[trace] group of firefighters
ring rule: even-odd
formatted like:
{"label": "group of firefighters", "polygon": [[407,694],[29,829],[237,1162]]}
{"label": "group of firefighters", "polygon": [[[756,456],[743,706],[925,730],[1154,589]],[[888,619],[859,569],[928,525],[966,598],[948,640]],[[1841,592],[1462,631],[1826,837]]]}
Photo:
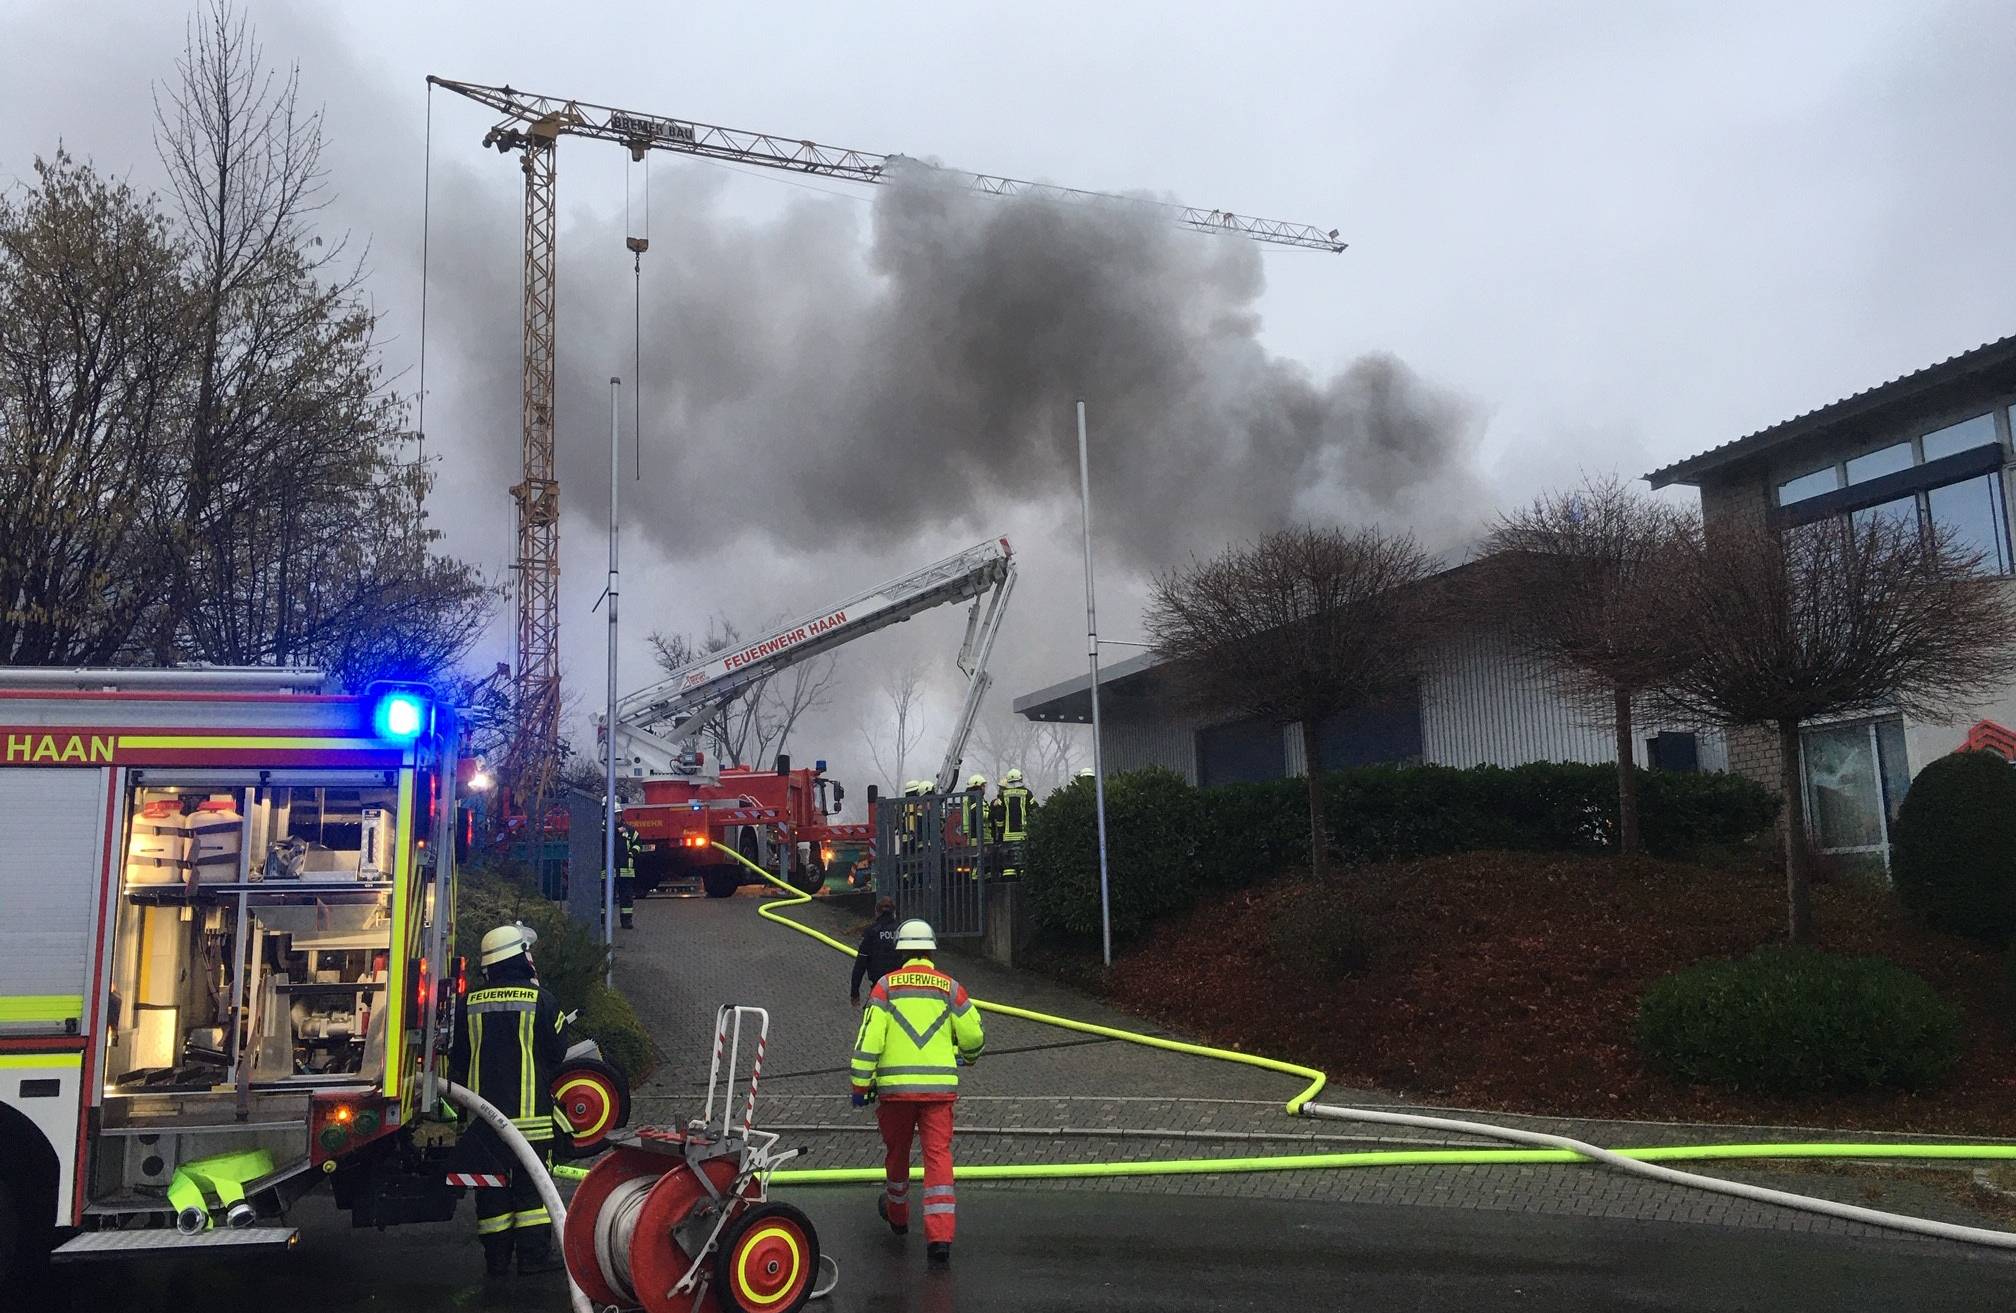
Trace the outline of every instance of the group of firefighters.
{"label": "group of firefighters", "polygon": [[[885,1150],[885,1178],[877,1213],[896,1235],[907,1235],[913,1210],[910,1168],[913,1142],[921,1141],[924,1174],[916,1211],[921,1215],[930,1265],[949,1264],[957,1214],[951,1144],[960,1068],[978,1062],[985,1044],[979,1009],[960,983],[934,965],[935,933],[925,920],[897,921],[895,902],[884,896],[858,947],[850,985],[850,1003],[862,1011],[849,1064],[851,1102],[857,1108],[874,1107]],[[550,1089],[566,1051],[564,1014],[538,979],[532,951],[538,935],[517,923],[488,931],[481,942],[482,987],[469,993],[451,1053],[451,1076],[497,1107],[549,1159],[558,1124]],[[553,1248],[551,1218],[525,1173],[512,1171],[506,1185],[477,1191],[478,1230],[489,1275],[526,1274],[551,1271],[562,1265]],[[1009,770],[990,801],[985,776],[974,774],[960,798],[958,834],[966,844],[1019,843],[1036,804],[1020,770]],[[621,926],[632,928],[637,835],[627,824],[618,826],[617,897]],[[499,1165],[513,1161],[495,1132],[479,1121],[468,1131]],[[905,796],[928,796],[932,782],[912,781]]]}
{"label": "group of firefighters", "polygon": [[[983,773],[970,775],[965,789],[957,795],[958,807],[956,814],[948,813],[946,839],[957,846],[979,847],[983,845],[1018,844],[1027,838],[1029,821],[1036,807],[1033,791],[1026,786],[1020,768],[1006,771],[992,800],[987,797],[988,779]],[[906,783],[902,796],[921,799],[933,793],[934,783],[929,780],[912,780]],[[903,820],[909,840],[914,844],[918,832],[916,812],[908,812]]]}

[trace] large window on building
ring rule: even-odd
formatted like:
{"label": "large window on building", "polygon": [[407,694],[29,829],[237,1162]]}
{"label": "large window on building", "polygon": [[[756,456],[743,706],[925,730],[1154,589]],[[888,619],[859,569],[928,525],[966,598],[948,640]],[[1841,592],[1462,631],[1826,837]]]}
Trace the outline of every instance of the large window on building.
{"label": "large window on building", "polygon": [[1887,861],[1890,830],[1910,780],[1902,720],[1895,717],[1810,728],[1801,735],[1808,820],[1817,847],[1827,852],[1871,854]]}
{"label": "large window on building", "polygon": [[1995,575],[2016,574],[2003,472],[2009,419],[2006,408],[1997,408],[1864,451],[1780,482],[1776,489],[1781,523],[1800,524],[1845,514],[1858,529],[1877,519],[1915,523],[1922,529],[1937,528],[1956,548],[1980,556],[1980,570]]}
{"label": "large window on building", "polygon": [[1197,733],[1198,784],[1202,786],[1280,779],[1287,774],[1284,733],[1280,725],[1257,721],[1243,721],[1201,729]]}

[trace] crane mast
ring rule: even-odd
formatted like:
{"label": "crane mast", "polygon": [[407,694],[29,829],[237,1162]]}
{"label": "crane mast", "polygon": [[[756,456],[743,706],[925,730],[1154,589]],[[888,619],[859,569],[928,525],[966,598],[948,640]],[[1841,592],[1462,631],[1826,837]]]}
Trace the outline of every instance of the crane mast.
{"label": "crane mast", "polygon": [[913,159],[524,92],[511,87],[464,82],[429,75],[427,82],[487,106],[501,115],[482,142],[502,154],[519,153],[524,176],[522,480],[515,487],[518,602],[514,698],[517,721],[507,767],[515,791],[541,819],[557,767],[561,700],[558,646],[558,486],[554,457],[557,235],[556,146],[563,135],[615,142],[639,159],[652,150],[878,185],[911,172],[986,196],[1035,196],[1076,205],[1108,205],[1130,213],[1146,209],[1197,232],[1236,236],[1271,244],[1337,253],[1347,249],[1336,229],[949,169]]}

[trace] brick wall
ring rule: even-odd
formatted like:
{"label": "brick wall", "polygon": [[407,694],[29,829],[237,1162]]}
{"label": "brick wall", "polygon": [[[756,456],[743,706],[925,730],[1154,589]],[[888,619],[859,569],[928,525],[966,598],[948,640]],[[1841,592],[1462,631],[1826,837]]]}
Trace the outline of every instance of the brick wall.
{"label": "brick wall", "polygon": [[1700,487],[1703,521],[1706,531],[1712,534],[1724,526],[1739,523],[1762,524],[1769,506],[1769,498],[1766,483],[1761,473],[1751,472],[1724,476],[1717,476],[1703,482]]}
{"label": "brick wall", "polygon": [[[1737,472],[1704,481],[1700,488],[1704,529],[1711,535],[1725,527],[1739,523],[1762,524],[1770,503],[1767,483],[1760,472]],[[1728,730],[1727,742],[1728,770],[1759,782],[1774,793],[1779,792],[1780,752],[1775,731],[1767,728],[1747,727]]]}

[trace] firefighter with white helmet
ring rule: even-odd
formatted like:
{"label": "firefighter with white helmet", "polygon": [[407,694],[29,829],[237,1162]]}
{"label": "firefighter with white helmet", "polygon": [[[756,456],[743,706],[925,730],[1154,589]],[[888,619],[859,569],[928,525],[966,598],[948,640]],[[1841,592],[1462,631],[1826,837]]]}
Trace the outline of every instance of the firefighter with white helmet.
{"label": "firefighter with white helmet", "polygon": [[921,1141],[924,1169],[921,1205],[928,1259],[934,1266],[948,1263],[956,1230],[956,1202],[951,1145],[960,1066],[976,1063],[985,1044],[978,1008],[958,981],[936,968],[929,955],[936,950],[935,935],[927,921],[911,919],[897,927],[897,947],[905,962],[876,983],[861,1021],[850,1069],[853,1106],[875,1105],[885,1149],[885,1186],[877,1210],[897,1235],[907,1234],[911,1208],[910,1162],[913,1136]]}
{"label": "firefighter with white helmet", "polygon": [[[1014,767],[1004,774],[991,808],[992,829],[995,841],[1004,844],[1020,845],[1026,838],[1029,818],[1035,807],[1034,794],[1023,782],[1023,771]],[[1014,877],[1019,873],[1011,856],[1004,865],[1003,877]]]}
{"label": "firefighter with white helmet", "polygon": [[[562,1035],[565,1019],[554,999],[538,982],[531,954],[537,932],[520,922],[492,929],[482,937],[480,953],[485,985],[468,993],[450,1054],[451,1077],[495,1106],[533,1144],[547,1150],[556,1132],[550,1087],[568,1048]],[[550,1272],[562,1266],[552,1250],[552,1222],[536,1186],[495,1132],[479,1119],[464,1134],[477,1137],[496,1165],[510,1165],[510,1185],[477,1190],[478,1228],[489,1276],[507,1274],[515,1247],[520,1274]]]}
{"label": "firefighter with white helmet", "polygon": [[965,792],[961,795],[961,803],[959,831],[965,843],[976,847],[985,842],[988,810],[986,795],[988,780],[984,774],[974,773],[969,778]]}

